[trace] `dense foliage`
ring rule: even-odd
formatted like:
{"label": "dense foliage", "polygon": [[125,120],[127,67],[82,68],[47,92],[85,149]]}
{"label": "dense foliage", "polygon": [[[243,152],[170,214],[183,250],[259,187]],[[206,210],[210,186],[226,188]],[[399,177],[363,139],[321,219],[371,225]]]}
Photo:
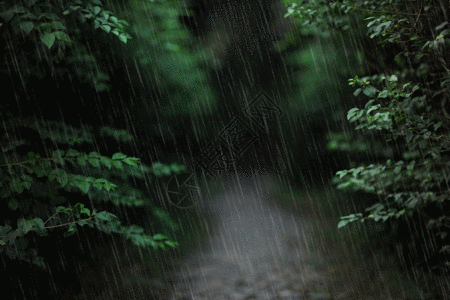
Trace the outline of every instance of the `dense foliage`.
{"label": "dense foliage", "polygon": [[[173,157],[158,144],[158,138],[172,128],[172,120],[191,114],[204,114],[204,107],[199,104],[199,97],[204,98],[204,105],[213,102],[200,66],[204,58],[192,48],[193,42],[187,30],[178,23],[178,18],[184,11],[183,5],[175,1],[135,1],[131,2],[88,0],[62,1],[19,0],[0,2],[0,32],[4,57],[1,63],[2,95],[0,103],[1,134],[0,171],[0,194],[3,204],[1,215],[4,222],[0,228],[0,250],[6,270],[21,264],[22,268],[9,277],[17,298],[40,297],[60,298],[62,293],[78,293],[68,281],[77,281],[79,262],[84,259],[95,260],[95,246],[91,248],[90,241],[100,238],[105,244],[109,241],[104,234],[120,237],[143,249],[168,249],[177,247],[178,243],[166,236],[180,234],[172,212],[151,193],[159,188],[158,180],[186,171],[184,166],[170,162]],[[44,268],[52,280],[36,275],[39,268]],[[137,219],[145,219],[144,226],[136,226]],[[69,261],[75,261],[69,271]],[[161,99],[175,99],[161,103]],[[127,217],[133,211],[135,218]],[[135,10],[146,14],[134,14]],[[43,280],[38,285],[34,280]],[[180,110],[173,109],[175,103]]]}
{"label": "dense foliage", "polygon": [[298,17],[305,26],[324,29],[328,32],[347,32],[350,40],[352,32],[351,19],[362,15],[368,29],[367,36],[376,43],[368,42],[364,54],[369,67],[367,73],[349,79],[349,85],[355,88],[354,95],[360,101],[368,102],[361,108],[353,108],[348,111],[347,118],[350,123],[358,124],[355,131],[329,133],[329,149],[350,152],[356,158],[364,152],[373,154],[374,161],[355,159],[350,169],[338,171],[333,181],[339,189],[358,191],[379,196],[378,200],[363,211],[341,217],[337,227],[341,228],[352,222],[380,222],[379,230],[384,233],[384,243],[400,249],[400,258],[405,259],[407,268],[420,265],[429,272],[447,276],[450,264],[449,215],[448,171],[450,164],[445,153],[450,148],[448,132],[450,117],[448,113],[449,79],[448,30],[448,10],[450,5],[448,1],[369,1],[346,0],[342,1],[303,1],[289,6],[287,16]]}

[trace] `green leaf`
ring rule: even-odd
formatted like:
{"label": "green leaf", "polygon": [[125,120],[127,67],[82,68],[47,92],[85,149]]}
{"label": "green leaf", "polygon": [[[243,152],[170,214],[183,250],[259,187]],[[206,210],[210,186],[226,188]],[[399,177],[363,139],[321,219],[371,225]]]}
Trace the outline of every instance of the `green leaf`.
{"label": "green leaf", "polygon": [[82,181],[84,182],[80,182],[78,185],[78,186],[82,191],[82,193],[83,191],[86,195],[90,187],[90,183],[86,181]]}
{"label": "green leaf", "polygon": [[94,9],[94,14],[96,15],[101,11],[101,7],[97,6],[95,6]]}
{"label": "green leaf", "polygon": [[111,169],[111,167],[112,167],[110,158],[103,156],[102,156],[100,160],[101,163],[109,169]]}
{"label": "green leaf", "polygon": [[169,239],[165,236],[161,234],[157,234],[153,236],[153,239],[156,240],[165,240]]}
{"label": "green leaf", "polygon": [[91,0],[92,3],[96,5],[101,6],[103,5],[101,1],[99,0]]}
{"label": "green leaf", "polygon": [[338,224],[338,229],[342,228],[343,227],[351,221],[349,220],[341,220]]}
{"label": "green leaf", "polygon": [[111,26],[107,25],[101,25],[100,28],[101,28],[108,33],[111,31]]}
{"label": "green leaf", "polygon": [[66,154],[66,157],[78,157],[80,153],[76,150],[73,149],[69,149]]}
{"label": "green leaf", "polygon": [[125,24],[123,25],[129,26],[129,23],[127,21],[123,20],[119,20],[118,23]]}
{"label": "green leaf", "polygon": [[30,35],[29,34],[34,27],[34,23],[30,21],[26,22],[24,22],[20,23],[19,28],[20,26],[20,29],[24,31],[26,35]]}
{"label": "green leaf", "polygon": [[136,164],[140,161],[138,160],[140,159],[132,157],[128,157],[123,160],[126,164],[137,167],[138,165]]}
{"label": "green leaf", "polygon": [[117,17],[113,16],[111,16],[110,19],[113,23],[118,23],[118,21]]}
{"label": "green leaf", "polygon": [[395,75],[390,76],[387,80],[389,81],[392,82],[398,81],[398,77]]}
{"label": "green leaf", "polygon": [[120,34],[118,37],[120,41],[122,41],[124,43],[128,42],[127,41],[127,37],[123,34]]}
{"label": "green leaf", "polygon": [[55,39],[55,34],[53,33],[46,33],[40,37],[41,41],[50,49],[54,43]]}
{"label": "green leaf", "polygon": [[113,160],[112,163],[114,166],[115,167],[121,170],[123,170],[123,166],[121,161],[119,161]]}
{"label": "green leaf", "polygon": [[113,160],[122,159],[127,157],[125,154],[121,153],[115,153],[112,157]]}
{"label": "green leaf", "polygon": [[104,211],[100,212],[99,212],[95,214],[96,218],[98,218],[100,220],[106,221],[110,221],[116,216],[108,212]]}
{"label": "green leaf", "polygon": [[96,167],[100,167],[100,163],[98,159],[96,158],[89,158],[88,161],[92,166]]}
{"label": "green leaf", "polygon": [[72,235],[76,232],[76,229],[75,228],[72,228],[68,229],[68,231],[64,233],[64,237],[68,237]]}
{"label": "green leaf", "polygon": [[93,158],[101,158],[101,155],[99,153],[95,152],[90,152],[88,156],[88,157]]}
{"label": "green leaf", "polygon": [[74,11],[78,10],[81,6],[70,6],[70,9],[63,12],[64,15],[66,15]]}
{"label": "green leaf", "polygon": [[43,230],[45,230],[45,225],[42,219],[40,218],[33,218],[35,219],[31,220],[34,226],[32,227],[34,227],[40,231]]}
{"label": "green leaf", "polygon": [[437,31],[442,29],[442,28],[448,24],[448,22],[446,21],[442,23],[435,28]]}
{"label": "green leaf", "polygon": [[52,13],[44,13],[40,15],[39,15],[38,19],[46,18],[50,20],[60,20],[60,19],[56,14]]}
{"label": "green leaf", "polygon": [[85,154],[83,155],[82,155],[78,157],[77,158],[77,163],[81,166],[86,166],[87,162],[87,155]]}
{"label": "green leaf", "polygon": [[65,32],[61,31],[58,31],[54,32],[55,37],[63,41],[68,43],[72,43],[73,42],[72,40]]}
{"label": "green leaf", "polygon": [[18,207],[18,203],[16,199],[10,199],[8,202],[8,206],[11,210],[15,211]]}
{"label": "green leaf", "polygon": [[24,235],[28,233],[32,228],[32,222],[29,220],[25,220],[27,219],[20,218],[17,223],[19,232],[21,232],[21,235]]}
{"label": "green leaf", "polygon": [[356,178],[359,173],[364,170],[364,167],[360,167],[358,168],[353,170],[352,174],[354,178],[355,177]]}
{"label": "green leaf", "polygon": [[171,247],[175,248],[179,245],[178,244],[176,241],[172,241],[169,240],[165,241],[165,244],[169,245]]}
{"label": "green leaf", "polygon": [[347,120],[350,120],[359,110],[359,108],[352,108],[352,109],[348,111],[347,116]]}
{"label": "green leaf", "polygon": [[372,106],[367,110],[366,115],[369,116],[372,111],[374,111],[378,110],[381,106],[379,103],[378,105]]}
{"label": "green leaf", "polygon": [[56,150],[58,151],[54,151],[52,157],[54,162],[57,163],[58,163],[64,166],[65,164],[65,162],[63,158],[65,152],[61,150]]}
{"label": "green leaf", "polygon": [[9,10],[1,12],[0,15],[4,20],[7,24],[14,16],[14,11],[11,9],[9,9]]}
{"label": "green leaf", "polygon": [[373,97],[375,95],[376,91],[376,89],[375,88],[371,86],[367,86],[363,91],[364,94],[369,97]]}

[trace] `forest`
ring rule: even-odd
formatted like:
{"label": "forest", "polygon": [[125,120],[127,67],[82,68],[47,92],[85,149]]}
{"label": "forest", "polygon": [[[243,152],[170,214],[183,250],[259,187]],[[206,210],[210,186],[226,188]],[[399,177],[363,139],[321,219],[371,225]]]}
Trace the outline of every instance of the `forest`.
{"label": "forest", "polygon": [[3,272],[2,293],[9,299],[149,299],[172,300],[224,299],[303,299],[307,300],[356,299],[381,300],[450,299],[450,218],[449,214],[450,126],[450,55],[446,52],[450,44],[449,1],[439,0],[209,0],[0,0],[1,67],[0,122],[0,252]]}

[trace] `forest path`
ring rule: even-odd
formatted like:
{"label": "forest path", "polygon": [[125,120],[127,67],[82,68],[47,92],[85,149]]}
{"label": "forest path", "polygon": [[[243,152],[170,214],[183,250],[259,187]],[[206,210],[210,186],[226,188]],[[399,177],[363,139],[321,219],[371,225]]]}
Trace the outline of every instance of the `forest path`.
{"label": "forest path", "polygon": [[207,238],[199,238],[198,247],[189,255],[176,263],[176,272],[169,277],[173,290],[170,300],[230,299],[239,300],[262,299],[266,300],[279,299],[347,299],[344,284],[330,281],[323,269],[325,262],[321,256],[309,247],[313,232],[310,225],[313,217],[283,210],[273,199],[277,185],[271,176],[254,175],[250,178],[230,178],[226,180],[217,180],[210,193],[199,206],[205,217],[204,222]]}

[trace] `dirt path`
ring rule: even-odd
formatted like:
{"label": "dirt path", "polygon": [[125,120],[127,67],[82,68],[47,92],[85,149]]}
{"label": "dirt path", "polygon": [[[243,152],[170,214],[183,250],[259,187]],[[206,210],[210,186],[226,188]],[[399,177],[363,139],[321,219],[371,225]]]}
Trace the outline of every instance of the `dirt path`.
{"label": "dirt path", "polygon": [[297,214],[285,212],[270,203],[277,184],[269,177],[255,176],[251,179],[237,178],[226,180],[214,189],[201,205],[209,238],[190,256],[177,263],[177,272],[171,275],[172,293],[170,300],[205,299],[316,299],[344,299],[346,294],[341,285],[329,281],[322,272],[314,270],[313,265],[318,266],[324,263],[317,254],[310,249],[308,241],[311,237],[311,217],[301,217]]}
{"label": "dirt path", "polygon": [[[130,253],[131,248],[111,249],[115,256],[109,263],[102,263],[101,268],[85,276],[85,295],[81,299],[146,299],[169,300],[250,300],[254,299],[263,300],[325,300],[338,299],[389,300],[434,299],[425,296],[417,286],[411,285],[405,276],[395,271],[395,258],[374,253],[364,254],[352,238],[343,240],[342,230],[335,230],[338,216],[347,214],[354,208],[331,198],[338,197],[331,189],[308,191],[295,194],[286,190],[279,192],[282,185],[269,176],[254,175],[250,178],[218,180],[203,187],[202,191],[209,190],[196,207],[201,218],[198,235],[190,244],[199,245],[188,254],[176,260],[159,252],[154,258],[164,270],[158,274],[138,260],[128,261],[131,257],[139,257]],[[295,200],[283,205],[284,192]],[[357,234],[370,238],[370,232],[355,230]],[[194,224],[183,224],[189,231]]]}

